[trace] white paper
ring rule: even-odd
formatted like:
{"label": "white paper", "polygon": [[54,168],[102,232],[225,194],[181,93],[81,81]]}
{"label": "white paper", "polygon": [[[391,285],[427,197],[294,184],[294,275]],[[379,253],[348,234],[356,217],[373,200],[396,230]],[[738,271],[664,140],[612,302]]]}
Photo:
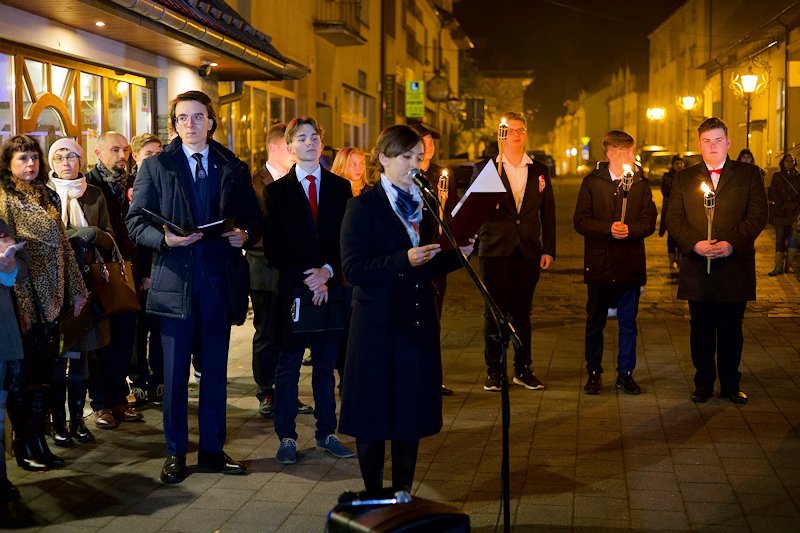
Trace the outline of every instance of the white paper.
{"label": "white paper", "polygon": [[471,193],[494,192],[506,192],[506,189],[497,171],[497,167],[495,161],[491,160],[484,167],[457,204],[452,211],[451,215],[454,217]]}
{"label": "white paper", "polygon": [[20,249],[24,247],[25,242],[23,241],[14,244],[10,246],[3,252],[2,256],[5,257],[9,257],[16,254],[16,252]]}

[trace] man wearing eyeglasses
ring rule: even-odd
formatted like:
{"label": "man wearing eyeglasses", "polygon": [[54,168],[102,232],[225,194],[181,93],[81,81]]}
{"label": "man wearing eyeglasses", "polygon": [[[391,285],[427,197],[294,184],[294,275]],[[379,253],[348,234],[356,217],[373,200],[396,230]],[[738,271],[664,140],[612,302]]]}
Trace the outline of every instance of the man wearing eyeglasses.
{"label": "man wearing eyeglasses", "polygon": [[[487,164],[495,165],[502,159],[503,167],[501,177],[507,192],[494,212],[480,228],[478,253],[482,278],[503,313],[510,316],[512,324],[521,340],[521,346],[515,350],[513,383],[531,390],[541,390],[545,385],[535,374],[532,368],[531,341],[531,315],[532,299],[541,271],[549,267],[555,258],[555,202],[548,169],[543,163],[532,160],[525,152],[527,136],[526,119],[521,113],[509,112],[504,115],[508,124],[508,135],[502,154],[476,165],[473,180]],[[500,391],[502,387],[501,345],[491,312],[487,307],[485,311],[484,334],[487,375],[484,387],[485,391]]]}
{"label": "man wearing eyeglasses", "polygon": [[[729,159],[728,152],[731,142],[726,124],[718,118],[712,117],[700,124],[698,145],[703,161],[676,173],[667,205],[667,225],[682,254],[677,298],[688,300],[690,316],[690,344],[692,361],[695,368],[693,402],[706,403],[713,395],[715,380],[719,377],[721,397],[738,404],[746,404],[749,396],[740,389],[741,374],[739,368],[743,347],[742,323],[747,302],[756,297],[755,240],[767,223],[768,203],[761,174],[756,166]],[[711,239],[708,238],[708,222],[705,204],[713,193],[714,204]],[[707,194],[700,188],[703,184],[708,190]]]}
{"label": "man wearing eyeglasses", "polygon": [[[198,91],[188,91],[177,96],[169,105],[170,124],[178,135],[161,153],[144,161],[135,181],[133,199],[127,224],[136,243],[154,250],[151,283],[147,301],[147,312],[159,317],[164,359],[163,425],[168,455],[159,477],[165,483],[179,483],[187,476],[186,455],[188,445],[187,386],[192,350],[200,356],[202,379],[198,412],[199,424],[198,470],[236,475],[246,473],[244,465],[232,459],[223,451],[226,435],[226,383],[230,325],[244,323],[248,305],[249,270],[241,249],[250,247],[259,240],[261,215],[246,164],[212,138],[217,126],[217,118],[208,96]],[[176,235],[165,226],[160,228],[150,225],[142,216],[143,207],[184,228],[194,228],[233,217],[235,227],[218,238],[203,239],[203,233],[194,232],[186,236]]]}

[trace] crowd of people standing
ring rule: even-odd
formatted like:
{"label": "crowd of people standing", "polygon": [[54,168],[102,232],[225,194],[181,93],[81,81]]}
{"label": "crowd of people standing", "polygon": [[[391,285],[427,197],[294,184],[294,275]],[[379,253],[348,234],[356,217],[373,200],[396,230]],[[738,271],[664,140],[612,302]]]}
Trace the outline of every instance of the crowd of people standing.
{"label": "crowd of people standing", "polygon": [[[48,470],[65,464],[48,446],[69,447],[95,440],[83,417],[88,392],[95,428],[106,430],[144,419],[136,405],[161,403],[167,455],[159,479],[168,484],[186,479],[189,438],[187,385],[192,367],[201,379],[197,471],[245,475],[246,465],[225,453],[227,364],[231,325],[243,324],[252,304],[254,329],[252,366],[261,416],[275,419],[276,461],[289,465],[299,460],[296,415],[314,414],[317,448],[338,458],[357,457],[368,493],[382,489],[386,440],[391,443],[393,488],[411,488],[420,439],[441,431],[443,386],[439,332],[446,277],[476,250],[485,283],[523,342],[514,350],[512,383],[536,392],[546,387],[533,371],[531,303],[540,274],[555,262],[555,200],[549,170],[526,155],[527,124],[523,114],[506,113],[509,135],[502,153],[475,166],[475,175],[495,164],[507,193],[467,245],[444,251],[438,242],[439,228],[423,197],[433,186],[412,180],[412,169],[435,170],[433,141],[439,133],[422,126],[392,125],[381,132],[371,155],[353,147],[339,151],[330,171],[321,165],[323,128],[313,117],[300,117],[268,129],[266,164],[252,173],[236,155],[212,138],[218,121],[209,96],[190,90],[169,102],[169,123],[176,136],[167,145],[150,133],[128,140],[116,131],[96,139],[96,164],[87,173],[84,147],[67,137],[51,144],[46,165],[39,141],[24,135],[13,136],[0,149],[0,322],[12,334],[0,349],[0,414],[6,406],[13,428],[16,463],[25,470]],[[678,157],[662,183],[664,203],[659,234],[667,233],[671,266],[679,270],[678,297],[689,300],[692,360],[696,370],[692,401],[707,402],[719,380],[721,396],[741,405],[749,400],[741,388],[742,320],[747,301],[755,298],[754,241],[767,222],[767,198],[759,168],[727,157],[730,142],[724,122],[712,117],[697,129],[702,162],[686,169]],[[647,274],[643,240],[656,231],[657,213],[648,181],[634,163],[634,138],[622,131],[609,131],[602,140],[608,163],[601,164],[583,180],[572,224],[585,241],[587,395],[602,394],[603,332],[610,308],[616,309],[620,328],[615,388],[626,394],[643,393],[635,378],[638,301]],[[769,197],[777,236],[774,275],[793,271],[800,184],[793,156],[786,155],[773,179]],[[103,289],[90,274],[95,263],[130,261],[141,309],[107,313],[90,294]],[[497,392],[508,384],[491,310],[487,308],[484,331],[487,392]],[[701,182],[721,197],[712,239],[707,239],[705,213],[698,209]],[[298,400],[301,363],[311,351],[313,407]],[[59,326],[80,324],[80,336],[71,346],[59,346]],[[5,475],[5,463],[0,464],[0,500],[20,497]],[[458,194],[445,188],[443,214],[450,213]],[[338,438],[337,431],[355,438],[355,451]],[[341,389],[341,413],[337,420],[336,371]],[[314,324],[315,307],[329,310]]]}

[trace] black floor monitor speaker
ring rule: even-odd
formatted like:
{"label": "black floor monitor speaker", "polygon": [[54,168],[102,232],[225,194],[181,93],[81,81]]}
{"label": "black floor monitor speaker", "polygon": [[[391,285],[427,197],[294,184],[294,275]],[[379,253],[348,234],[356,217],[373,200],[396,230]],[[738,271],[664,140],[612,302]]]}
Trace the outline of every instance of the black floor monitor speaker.
{"label": "black floor monitor speaker", "polygon": [[348,498],[347,493],[340,498],[340,504],[335,507],[328,518],[327,531],[331,533],[466,533],[470,531],[469,516],[458,509],[440,503],[428,501],[421,498],[412,498],[406,493],[396,493],[397,497],[390,493],[385,497],[369,500],[351,494]]}

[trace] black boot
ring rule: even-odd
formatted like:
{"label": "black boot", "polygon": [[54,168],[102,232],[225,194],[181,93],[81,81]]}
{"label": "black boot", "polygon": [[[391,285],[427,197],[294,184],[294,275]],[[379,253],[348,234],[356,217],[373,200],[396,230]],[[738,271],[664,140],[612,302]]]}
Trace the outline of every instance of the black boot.
{"label": "black boot", "polygon": [[29,398],[31,417],[32,443],[38,455],[48,468],[56,468],[61,467],[65,464],[63,459],[53,454],[50,450],[45,437],[45,429],[47,414],[47,403],[45,390],[40,388],[26,393]]}
{"label": "black boot", "polygon": [[[17,488],[8,480],[7,476],[5,460],[5,454],[4,439],[0,437],[0,502],[5,502],[19,500],[20,498],[20,494]],[[1,436],[4,432],[0,431]]]}
{"label": "black boot", "polygon": [[50,390],[49,398],[51,417],[51,432],[54,443],[57,446],[66,448],[74,446],[75,444],[67,429],[66,422],[66,414],[65,407],[67,392],[67,381],[52,383]]}
{"label": "black boot", "polygon": [[44,460],[38,455],[34,441],[31,426],[31,417],[25,397],[25,393],[19,390],[11,390],[8,397],[6,407],[9,418],[14,431],[13,448],[17,465],[24,470],[33,471],[43,471],[48,469]]}
{"label": "black boot", "polygon": [[85,443],[93,441],[95,437],[91,431],[85,425],[83,414],[87,390],[87,381],[75,382],[69,381],[68,387],[69,389],[69,404],[70,422],[69,427],[71,436],[80,443]]}

